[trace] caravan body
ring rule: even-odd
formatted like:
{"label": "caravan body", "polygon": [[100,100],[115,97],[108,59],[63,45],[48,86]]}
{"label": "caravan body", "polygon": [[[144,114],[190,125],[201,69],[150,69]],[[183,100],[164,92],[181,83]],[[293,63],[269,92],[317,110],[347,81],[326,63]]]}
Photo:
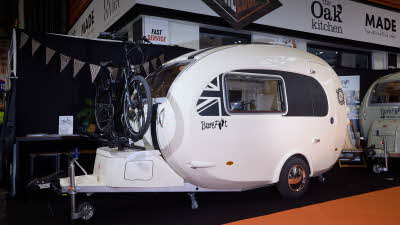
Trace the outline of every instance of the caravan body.
{"label": "caravan body", "polygon": [[395,73],[382,77],[373,83],[367,92],[362,102],[360,112],[360,119],[361,135],[368,138],[368,147],[375,145],[375,150],[378,156],[382,156],[384,151],[383,140],[386,144],[387,150],[393,156],[400,155],[400,86],[400,73]]}
{"label": "caravan body", "polygon": [[309,176],[320,175],[332,167],[338,158],[345,140],[346,128],[348,124],[347,109],[339,78],[328,64],[318,57],[296,49],[280,46],[254,44],[252,45],[235,45],[206,49],[187,54],[164,64],[162,68],[148,78],[157,105],[151,131],[145,135],[145,139],[155,147],[160,149],[162,156],[175,172],[187,182],[202,187],[217,189],[254,188],[279,182],[285,163],[298,157],[307,164]]}

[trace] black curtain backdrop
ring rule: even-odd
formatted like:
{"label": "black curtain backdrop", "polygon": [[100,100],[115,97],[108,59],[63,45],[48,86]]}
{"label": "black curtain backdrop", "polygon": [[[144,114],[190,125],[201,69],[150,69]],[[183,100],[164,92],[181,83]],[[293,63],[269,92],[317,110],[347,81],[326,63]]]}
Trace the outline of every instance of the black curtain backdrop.
{"label": "black curtain backdrop", "polygon": [[[16,136],[24,136],[28,134],[40,133],[53,134],[58,133],[58,122],[59,116],[71,115],[75,116],[84,106],[84,99],[89,98],[93,100],[95,92],[95,88],[91,81],[91,76],[89,63],[98,65],[102,62],[112,61],[113,63],[118,65],[123,64],[124,53],[123,52],[123,43],[104,40],[93,40],[59,35],[49,34],[29,33],[30,39],[18,52],[17,69],[18,81],[16,124],[17,125]],[[160,55],[164,55],[166,61],[191,51],[191,49],[172,46],[152,45],[143,45],[143,51],[147,61],[157,59],[157,65],[161,65],[159,58]],[[73,58],[87,63],[82,68],[75,78],[73,78]],[[64,70],[60,73],[60,61],[59,52],[72,58]],[[46,47],[57,51],[47,66],[45,62],[46,56]],[[134,64],[140,63],[143,59],[138,52],[132,51],[130,57]],[[42,44],[32,57],[32,38]],[[104,75],[110,71],[106,68],[102,67],[97,77]],[[153,65],[150,61],[150,72],[154,71]],[[73,127],[76,133],[76,124],[76,120]],[[17,39],[20,40],[21,30]]]}
{"label": "black curtain backdrop", "polygon": [[6,97],[6,104],[5,112],[3,120],[4,121],[1,127],[0,132],[0,186],[8,186],[9,182],[8,183],[6,179],[10,173],[10,165],[9,161],[12,147],[15,141],[15,136],[16,128],[15,124],[16,116],[15,109],[16,111],[16,91],[17,87],[15,79],[11,79],[11,87]]}
{"label": "black curtain backdrop", "polygon": [[24,2],[24,10],[25,24],[24,28],[28,31],[62,33],[66,33],[67,19],[67,0],[29,0]]}

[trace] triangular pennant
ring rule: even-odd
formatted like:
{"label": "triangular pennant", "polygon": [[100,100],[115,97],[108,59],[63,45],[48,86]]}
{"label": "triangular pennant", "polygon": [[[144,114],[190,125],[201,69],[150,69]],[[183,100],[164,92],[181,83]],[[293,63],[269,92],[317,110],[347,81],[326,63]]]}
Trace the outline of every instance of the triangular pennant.
{"label": "triangular pennant", "polygon": [[143,67],[145,71],[146,75],[149,75],[149,62],[145,62],[143,65]]}
{"label": "triangular pennant", "polygon": [[61,72],[65,69],[69,62],[70,62],[71,58],[62,54],[60,54],[60,72]]}
{"label": "triangular pennant", "polygon": [[85,65],[85,62],[80,61],[76,59],[74,59],[73,72],[73,77],[75,78],[76,76],[84,65]]}
{"label": "triangular pennant", "polygon": [[32,38],[32,56],[33,56],[40,46],[41,44]]}
{"label": "triangular pennant", "polygon": [[161,64],[164,64],[165,60],[165,55],[163,54],[159,56],[159,57]]}
{"label": "triangular pennant", "polygon": [[25,45],[28,41],[29,40],[29,36],[23,32],[21,32],[20,39],[20,45],[19,47],[20,49],[25,46]]}
{"label": "triangular pennant", "polygon": [[155,58],[151,60],[152,65],[154,70],[158,69],[157,68],[157,58]]}
{"label": "triangular pennant", "polygon": [[93,83],[97,76],[101,67],[97,65],[90,64],[91,77],[92,83]]}
{"label": "triangular pennant", "polygon": [[46,65],[49,63],[53,56],[54,56],[55,52],[54,50],[46,47]]}
{"label": "triangular pennant", "polygon": [[110,73],[113,80],[115,80],[118,73],[118,68],[112,67],[108,67],[108,69]]}

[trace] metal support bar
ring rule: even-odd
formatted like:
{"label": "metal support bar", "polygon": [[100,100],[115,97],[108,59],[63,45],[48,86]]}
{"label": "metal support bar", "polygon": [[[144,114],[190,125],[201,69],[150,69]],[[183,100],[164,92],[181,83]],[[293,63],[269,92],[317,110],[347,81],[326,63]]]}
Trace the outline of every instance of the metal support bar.
{"label": "metal support bar", "polygon": [[318,179],[321,183],[325,183],[326,182],[326,178],[323,174],[319,176],[318,175]]}
{"label": "metal support bar", "polygon": [[71,220],[79,219],[82,216],[76,210],[76,197],[77,191],[76,193],[75,178],[75,165],[74,163],[75,159],[71,159],[68,170],[69,177],[70,181],[70,185],[68,188],[68,192],[70,196],[71,217]]}
{"label": "metal support bar", "polygon": [[384,151],[385,167],[384,169],[383,167],[383,171],[388,171],[388,157],[387,146],[385,138],[383,138]]}
{"label": "metal support bar", "polygon": [[191,204],[191,208],[194,209],[198,209],[199,206],[197,201],[195,197],[195,193],[188,193],[189,198],[190,196]]}

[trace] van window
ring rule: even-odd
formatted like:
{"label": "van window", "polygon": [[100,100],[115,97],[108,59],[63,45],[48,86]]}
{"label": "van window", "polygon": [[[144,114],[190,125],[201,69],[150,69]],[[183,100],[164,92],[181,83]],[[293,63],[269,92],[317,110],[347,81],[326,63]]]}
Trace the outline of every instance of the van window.
{"label": "van window", "polygon": [[376,85],[371,93],[370,103],[372,104],[387,103],[400,103],[400,82],[395,81],[393,82],[380,83]]}
{"label": "van window", "polygon": [[283,80],[279,78],[271,76],[239,75],[234,75],[230,74],[225,76],[225,81],[227,105],[228,111],[235,113],[270,113],[280,113],[285,112],[286,109],[284,97]]}
{"label": "van window", "polygon": [[162,97],[166,97],[171,85],[180,72],[191,62],[189,61],[183,61],[159,68],[158,70],[151,74],[146,78],[150,86],[152,95],[153,98]]}

